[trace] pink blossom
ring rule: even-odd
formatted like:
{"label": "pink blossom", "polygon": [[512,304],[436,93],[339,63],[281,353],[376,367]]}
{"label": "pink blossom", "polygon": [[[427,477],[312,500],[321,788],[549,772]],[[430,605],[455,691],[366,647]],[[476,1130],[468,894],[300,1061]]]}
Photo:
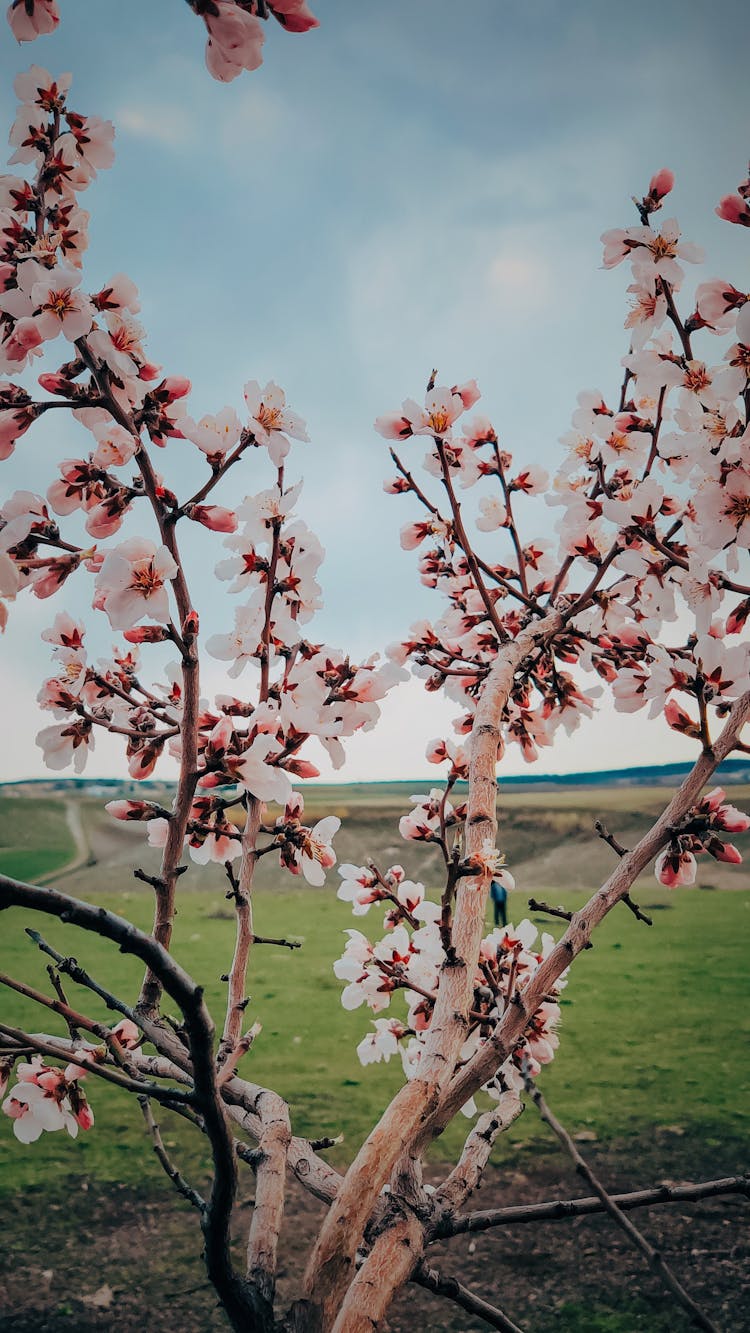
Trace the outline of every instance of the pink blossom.
{"label": "pink blossom", "polygon": [[137,286],[126,274],[117,273],[97,292],[91,295],[91,299],[96,309],[101,312],[129,310],[132,314],[136,314],[140,309],[140,300]]}
{"label": "pink blossom", "polygon": [[281,465],[290,448],[288,436],[301,441],[309,441],[303,419],[286,407],[285,393],[271,380],[262,390],[257,381],[248,381],[244,388],[244,396],[251,418],[249,426],[258,443],[267,446],[272,460],[277,467]]}
{"label": "pink blossom", "polygon": [[112,1035],[116,1038],[123,1047],[128,1050],[136,1050],[141,1043],[142,1039],[140,1030],[134,1022],[127,1018],[122,1018],[111,1030]]}
{"label": "pink blossom", "polygon": [[269,756],[277,757],[278,751],[274,738],[267,734],[259,734],[253,741],[236,765],[236,778],[252,795],[263,801],[275,801],[279,804],[285,805],[291,793],[291,783],[285,771],[269,762]]}
{"label": "pink blossom", "polygon": [[219,81],[230,82],[244,70],[255,70],[262,64],[262,48],[265,38],[263,26],[258,18],[241,9],[231,0],[215,0],[210,11],[202,15],[210,36],[206,46],[206,65],[212,76]]}
{"label": "pink blossom", "polygon": [[165,546],[157,547],[147,539],[136,537],[122,543],[107,554],[96,580],[97,591],[104,596],[103,606],[114,629],[129,629],[144,617],[163,623],[169,621],[169,601],[166,583],[177,576],[177,565]]}
{"label": "pink blossom", "polygon": [[655,876],[657,881],[670,888],[689,885],[695,882],[697,867],[695,856],[689,851],[681,850],[677,847],[670,846],[657,857],[655,864]]}
{"label": "pink blossom", "polygon": [[112,817],[124,821],[139,821],[150,820],[159,816],[159,807],[150,802],[124,799],[106,803],[105,808]]}
{"label": "pink blossom", "polygon": [[17,74],[13,86],[19,101],[38,106],[47,111],[53,109],[62,102],[72,83],[72,74],[64,74],[54,77],[45,69],[33,63],[28,70]]}
{"label": "pink blossom", "polygon": [[184,437],[192,442],[210,458],[224,458],[228,451],[236,445],[240,437],[242,428],[238,417],[231,407],[227,407],[215,415],[205,415],[197,424],[190,417],[184,417],[181,422],[181,430]]}
{"label": "pink blossom", "polygon": [[7,13],[8,22],[14,35],[19,43],[33,40],[39,36],[51,33],[58,26],[60,17],[57,0],[12,0]]}
{"label": "pink blossom", "polygon": [[717,333],[724,333],[734,324],[737,311],[747,303],[749,296],[737,290],[728,280],[713,279],[698,285],[696,292],[696,309],[704,324]]}
{"label": "pink blossom", "polygon": [[43,631],[41,636],[44,641],[68,649],[77,649],[81,648],[85,634],[85,626],[80,622],[74,620],[64,611],[57,614],[51,628]]}
{"label": "pink blossom", "polygon": [[78,719],[67,724],[51,726],[43,729],[37,734],[36,741],[43,751],[44,764],[54,770],[60,770],[66,767],[72,762],[76,773],[80,774],[84,768],[90,751],[94,749],[94,737],[91,723],[84,719]]}
{"label": "pink blossom", "polygon": [[547,489],[549,482],[549,473],[539,465],[532,464],[521,471],[508,483],[511,490],[518,490],[528,495],[539,495]]}
{"label": "pink blossom", "polygon": [[649,186],[648,195],[654,200],[659,201],[669,193],[670,193],[674,186],[674,174],[669,168],[662,168],[652,176]]}
{"label": "pink blossom", "polygon": [[37,281],[32,288],[31,299],[37,311],[36,322],[39,332],[44,340],[54,339],[61,331],[70,341],[74,341],[90,331],[93,319],[93,310],[89,299],[75,289],[80,281],[80,275],[76,270],[62,266]]}

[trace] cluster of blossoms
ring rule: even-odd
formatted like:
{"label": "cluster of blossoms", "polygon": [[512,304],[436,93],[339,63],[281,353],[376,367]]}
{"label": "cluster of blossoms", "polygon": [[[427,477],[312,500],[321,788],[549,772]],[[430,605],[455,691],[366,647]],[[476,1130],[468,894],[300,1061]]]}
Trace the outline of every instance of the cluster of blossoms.
{"label": "cluster of blossoms", "polygon": [[[71,1137],[76,1137],[79,1129],[88,1130],[94,1125],[94,1116],[79,1083],[85,1076],[85,1071],[72,1063],[62,1068],[45,1065],[41,1056],[34,1056],[30,1062],[18,1062],[15,1068],[16,1085],[12,1087],[2,1104],[3,1112],[12,1119],[15,1137],[22,1143],[29,1144],[36,1141],[44,1131],[53,1131],[66,1128]],[[8,1079],[8,1074],[3,1078],[0,1070],[0,1093],[4,1092]]]}
{"label": "cluster of blossoms", "polygon": [[[385,483],[386,492],[415,496],[423,513],[401,529],[402,548],[418,551],[421,582],[439,592],[447,604],[440,619],[415,623],[407,640],[389,647],[390,660],[424,678],[428,690],[441,689],[462,708],[454,726],[460,738],[471,732],[480,695],[495,663],[505,654],[515,669],[503,709],[497,758],[511,742],[533,763],[561,726],[569,734],[591,715],[605,682],[623,712],[645,707],[709,748],[711,714],[722,718],[750,681],[750,645],[744,640],[725,647],[724,636],[739,636],[750,611],[747,552],[750,538],[750,296],[719,278],[698,285],[693,312],[683,321],[675,303],[684,278],[683,264],[701,262],[699,248],[683,241],[673,219],[654,231],[650,221],[674,185],[671,172],[657,172],[637,206],[640,225],[604,234],[604,267],[629,260],[631,308],[625,322],[631,338],[619,400],[610,405],[599,391],[580,393],[562,463],[551,483],[541,466],[515,463],[487,416],[467,416],[481,397],[475,381],[443,387],[430,380],[423,406],[412,399],[374,424],[390,443],[397,474]],[[467,810],[448,799],[452,786],[468,773],[469,748],[441,738],[428,746],[428,759],[450,765],[446,786],[413,798],[413,810],[399,821],[402,837],[441,846],[448,884],[439,907],[395,865],[383,875],[373,866],[343,866],[340,895],[361,916],[375,903],[387,901],[386,936],[375,944],[354,930],[335,972],[346,984],[342,1004],[384,1010],[396,988],[407,992],[407,1022],[381,1017],[358,1049],[364,1063],[388,1058],[400,1048],[407,1076],[414,1072],[429,1024],[442,968],[451,946],[449,913],[460,875],[479,872],[514,884],[493,847],[485,847],[481,867],[462,860]],[[543,956],[529,953],[535,928],[526,922],[483,940],[476,977],[472,1032],[461,1058],[469,1059]],[[727,804],[719,787],[690,812],[655,863],[656,879],[669,886],[693,882],[701,851],[727,862],[741,861],[739,850],[716,835],[750,828],[750,819]],[[534,1072],[554,1054],[557,1008],[551,996],[535,1014],[519,1049],[501,1072],[499,1087],[513,1085],[507,1065]],[[548,530],[529,541],[517,522],[519,502],[543,494],[559,514],[554,541]],[[699,361],[692,341],[698,332],[730,338],[720,365]],[[749,221],[750,182],[716,208],[720,217],[743,225]],[[427,445],[421,462],[429,480],[417,481],[400,448],[421,437]],[[690,626],[682,642],[664,643],[664,626],[681,627]],[[459,492],[484,490],[471,510]],[[480,551],[488,533],[504,544]]]}
{"label": "cluster of blossoms", "polygon": [[742,861],[741,853],[733,843],[722,841],[720,833],[744,833],[750,828],[750,817],[725,801],[725,791],[717,786],[704,796],[687,815],[679,828],[673,830],[668,847],[657,858],[655,867],[656,879],[670,888],[695,883],[697,869],[696,856],[706,852],[719,861],[735,865]]}
{"label": "cluster of blossoms", "polygon": [[[740,637],[750,611],[747,549],[750,544],[750,296],[722,278],[699,283],[690,315],[681,318],[676,299],[684,279],[683,265],[701,260],[699,248],[682,240],[673,219],[654,230],[650,221],[673,186],[672,172],[661,170],[637,206],[641,225],[604,234],[604,264],[608,269],[627,259],[631,266],[631,309],[625,322],[631,341],[618,400],[610,402],[597,390],[580,393],[562,462],[545,498],[558,514],[555,541],[547,530],[531,541],[521,532],[516,513],[520,499],[547,491],[548,479],[539,466],[518,467],[486,416],[466,417],[480,396],[475,382],[446,388],[430,383],[423,407],[408,399],[400,412],[378,418],[375,428],[392,443],[426,437],[425,472],[441,481],[444,500],[418,481],[394,444],[390,451],[398,471],[385,490],[416,497],[424,515],[401,530],[404,549],[419,549],[421,581],[441,594],[448,605],[439,620],[415,623],[407,640],[388,649],[391,659],[424,678],[427,689],[443,689],[463,710],[455,724],[459,736],[470,731],[482,686],[498,654],[555,610],[562,622],[539,639],[516,672],[503,716],[498,758],[514,742],[527,762],[534,762],[561,726],[568,734],[593,712],[603,682],[610,687],[618,710],[630,712],[646,706],[680,732],[710,745],[710,716],[723,717],[750,680],[750,645]],[[747,222],[750,186],[745,182],[715,210],[721,217],[740,224]],[[698,334],[726,338],[722,361],[714,365],[699,359],[693,344]],[[470,530],[501,535],[501,549],[480,551]],[[457,491],[480,488],[485,490],[471,511]]]}
{"label": "cluster of blossoms", "polygon": [[[18,1082],[11,1088],[2,1104],[2,1110],[13,1122],[14,1134],[19,1141],[28,1144],[36,1141],[44,1133],[65,1128],[71,1137],[77,1137],[78,1131],[91,1129],[94,1124],[93,1112],[80,1085],[88,1072],[73,1061],[62,1067],[46,1065],[41,1055],[36,1055],[28,1062],[19,1061],[15,1066],[12,1058],[0,1061],[0,1098],[5,1094],[12,1069]],[[141,1040],[137,1025],[129,1019],[123,1019],[109,1031],[109,1039],[124,1051],[136,1050]],[[74,1053],[74,1060],[99,1062],[104,1059],[106,1047],[82,1043]]]}
{"label": "cluster of blossoms", "polygon": [[[347,983],[340,998],[346,1010],[366,1005],[375,1014],[389,1008],[393,992],[403,989],[407,1010],[405,1020],[378,1017],[356,1050],[363,1065],[388,1059],[399,1052],[407,1079],[416,1074],[433,1015],[442,970],[451,952],[452,909],[458,881],[488,875],[509,890],[516,886],[502,856],[486,842],[474,856],[464,856],[465,803],[453,803],[447,798],[457,781],[466,777],[469,756],[466,748],[439,739],[429,742],[426,758],[436,764],[448,763],[447,780],[424,796],[413,796],[414,810],[399,822],[404,840],[438,844],[444,858],[447,882],[440,904],[428,898],[423,884],[407,879],[403,867],[395,864],[382,873],[373,862],[364,866],[341,864],[338,898],[351,903],[354,916],[365,916],[373,904],[385,905],[384,936],[373,944],[360,930],[350,930],[343,955],[334,965],[335,976]],[[534,948],[538,929],[526,919],[516,927],[496,928],[482,940],[475,972],[469,1032],[459,1057],[462,1063],[475,1055],[553,946],[552,936],[543,935],[539,949]],[[516,1048],[482,1090],[497,1098],[507,1092],[518,1093],[523,1085],[522,1070],[533,1077],[552,1059],[558,1044],[556,1029],[560,1015],[555,996],[565,984],[564,976],[533,1016]],[[471,1116],[477,1109],[473,1099],[463,1109]]]}
{"label": "cluster of blossoms", "polygon": [[[50,398],[37,402],[16,380],[0,382],[0,452],[7,458],[33,421],[51,408],[66,407],[91,437],[88,454],[64,460],[45,495],[19,490],[0,509],[0,589],[4,624],[8,603],[23,589],[48,599],[74,574],[93,575],[92,605],[122,637],[110,656],[92,659],[86,648],[86,626],[63,611],[43,636],[52,646],[54,673],[43,683],[38,702],[56,720],[38,736],[48,767],[82,772],[100,728],[123,738],[131,778],[147,779],[165,753],[190,768],[190,793],[181,785],[172,811],[145,801],[112,802],[109,811],[118,819],[145,821],[150,842],[176,853],[185,842],[195,861],[230,861],[240,854],[242,818],[235,823],[227,812],[252,800],[287,807],[278,824],[262,825],[286,868],[315,882],[334,859],[330,844],[337,820],[309,829],[301,822],[302,801],[293,795],[293,778],[315,776],[319,770],[300,751],[313,735],[339,767],[345,738],[376,723],[383,694],[405,673],[391,663],[352,662],[344,653],[303,636],[321,601],[317,576],[324,549],[296,511],[302,484],[287,485],[284,470],[291,440],[308,441],[303,420],[290,409],[278,384],[246,383],[243,419],[229,406],[195,421],[188,413],[189,380],[161,373],[145,356],[137,288],[121,273],[90,294],[81,289],[88,214],[78,207],[78,194],[112,158],[113,126],[68,110],[69,77],[56,79],[36,65],[14,85],[22,103],[11,135],[16,161],[32,166],[34,179],[3,176],[0,227],[0,364],[5,372],[20,373],[53,339],[64,338],[67,350],[59,370],[38,376]],[[192,522],[225,536],[228,554],[215,571],[238,601],[232,630],[209,637],[206,648],[237,678],[252,664],[250,694],[200,699],[197,668],[199,618],[191,602],[177,540],[178,525]],[[181,502],[153,467],[152,448],[194,449],[209,474],[196,493]],[[213,503],[213,490],[240,460],[260,462],[265,454],[275,481],[232,509]],[[176,654],[158,682],[143,679],[140,654],[159,642],[171,644]],[[155,538],[137,535],[106,543],[145,506],[155,529]],[[83,520],[88,544],[63,539],[60,521]]]}
{"label": "cluster of blossoms", "polygon": [[[203,22],[207,31],[206,64],[211,76],[222,82],[230,82],[245,70],[252,71],[261,65],[265,33],[263,20],[273,17],[288,32],[303,33],[320,25],[304,0],[187,0],[188,5]],[[60,21],[59,0],[12,0],[6,15],[12,32],[18,42],[26,42],[55,31]]]}
{"label": "cluster of blossoms", "polygon": [[[354,915],[364,915],[374,902],[391,902],[384,921],[385,936],[374,944],[359,930],[349,930],[344,955],[333,965],[336,976],[346,983],[341,1002],[347,1010],[365,1005],[376,1015],[389,1008],[393,992],[402,989],[407,1009],[404,1021],[394,1017],[379,1017],[356,1049],[363,1066],[400,1054],[407,1079],[416,1074],[431,1022],[441,970],[446,959],[445,936],[441,926],[445,909],[425,897],[424,885],[406,880],[401,866],[393,866],[383,876],[373,868],[342,865],[339,898],[353,903]],[[536,948],[537,928],[525,919],[517,926],[497,927],[482,940],[475,974],[469,1033],[460,1054],[461,1063],[470,1059],[487,1039],[513,1001],[513,996],[533,975],[554,944],[552,937],[545,934]],[[509,1090],[519,1092],[523,1085],[521,1068],[535,1076],[552,1059],[559,1043],[556,1031],[561,1011],[551,995],[535,1014],[520,1043],[483,1090],[496,1097]],[[463,1110],[473,1115],[477,1108],[472,1100]],[[555,997],[566,982],[563,978],[556,984]]]}

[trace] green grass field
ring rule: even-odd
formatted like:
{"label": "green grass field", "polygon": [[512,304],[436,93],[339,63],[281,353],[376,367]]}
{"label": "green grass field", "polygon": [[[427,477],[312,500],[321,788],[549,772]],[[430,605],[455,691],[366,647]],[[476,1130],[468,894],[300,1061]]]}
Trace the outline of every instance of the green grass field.
{"label": "green grass field", "polygon": [[0,872],[23,879],[34,879],[54,870],[71,859],[74,853],[74,843],[67,823],[64,803],[59,799],[41,796],[25,797],[1,796],[0,801]]}
{"label": "green grass field", "polygon": [[[667,892],[652,880],[641,899],[653,909],[654,928],[641,925],[622,907],[597,931],[595,948],[577,960],[562,1003],[561,1049],[541,1084],[555,1109],[573,1130],[588,1129],[603,1138],[622,1137],[653,1125],[675,1125],[710,1136],[741,1132],[746,1124],[750,1078],[739,1054],[750,1028],[744,997],[750,894],[747,890]],[[367,1014],[344,1012],[339,1001],[341,986],[331,971],[349,925],[377,932],[380,914],[355,920],[335,896],[335,877],[327,890],[265,887],[256,894],[257,932],[301,938],[300,951],[256,946],[250,967],[248,1023],[259,1018],[264,1031],[244,1064],[249,1077],[274,1087],[290,1099],[294,1128],[304,1135],[345,1134],[338,1161],[349,1159],[401,1078],[400,1065],[361,1068],[353,1049],[368,1025]],[[0,1188],[9,1191],[50,1179],[50,1173],[135,1182],[160,1171],[145,1146],[139,1111],[130,1098],[90,1078],[89,1092],[98,1127],[74,1143],[61,1134],[47,1135],[29,1148],[16,1144],[9,1121],[0,1120]],[[49,991],[44,961],[23,931],[32,924],[62,951],[76,955],[94,976],[125,997],[136,994],[141,966],[94,937],[28,913],[13,911],[4,914],[0,968]],[[231,910],[216,879],[203,890],[183,893],[173,946],[177,957],[204,985],[211,1010],[220,1023],[225,985],[219,980],[230,958],[234,930]],[[40,801],[34,798],[32,831],[22,809],[2,809],[3,870],[25,876],[47,872],[52,855],[65,862],[71,853],[61,806],[44,810],[44,839],[38,849],[32,845]],[[590,794],[568,792],[553,796],[540,845],[573,841],[559,860],[575,883],[579,830],[591,825]],[[8,990],[1,991],[0,1008],[5,1021],[35,1030],[64,1031],[35,1006]],[[151,916],[150,894],[134,889],[95,895],[103,905],[149,929]],[[162,1119],[184,1165],[198,1170],[204,1148],[190,1129],[165,1114]],[[521,804],[514,793],[512,833],[521,855],[526,820],[538,822],[543,793]],[[597,810],[611,808],[619,829],[642,817],[643,795],[632,812],[632,791],[610,802],[596,794]],[[498,1148],[502,1157],[516,1144],[547,1137],[530,1109]],[[456,1155],[464,1124],[451,1128],[434,1150],[439,1157]],[[72,1002],[104,1019],[106,1011],[91,1004],[88,994],[70,986]],[[585,899],[580,890],[561,887],[554,899],[574,908]],[[510,901],[513,920],[525,915],[526,895],[518,889]],[[356,794],[338,790],[338,808],[355,814]],[[541,840],[536,836],[524,850],[538,853]],[[75,874],[61,887],[76,892]],[[555,934],[560,923],[538,920]]]}

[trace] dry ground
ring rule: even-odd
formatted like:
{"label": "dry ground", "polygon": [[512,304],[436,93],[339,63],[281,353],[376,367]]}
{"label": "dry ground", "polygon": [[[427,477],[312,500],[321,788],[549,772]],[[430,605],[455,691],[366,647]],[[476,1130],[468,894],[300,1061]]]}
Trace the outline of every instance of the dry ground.
{"label": "dry ground", "polygon": [[[18,1200],[8,1243],[0,1262],[0,1333],[92,1333],[103,1329],[128,1333],[209,1333],[227,1327],[201,1271],[199,1225],[189,1206],[170,1194],[166,1182],[162,1192],[140,1195],[130,1187],[108,1188],[73,1180],[66,1195],[34,1190]],[[519,1227],[459,1238],[430,1250],[430,1261],[505,1309],[528,1333],[587,1333],[598,1329],[621,1333],[681,1333],[690,1325],[609,1219],[595,1217]],[[750,1248],[746,1226],[750,1209],[746,1200],[736,1196],[688,1205],[669,1205],[632,1214],[724,1333],[750,1330]],[[636,1142],[581,1147],[611,1189],[626,1189],[665,1180],[675,1182],[741,1171],[745,1160],[740,1142],[696,1143],[667,1130]],[[552,1152],[521,1152],[512,1171],[491,1168],[472,1206],[483,1208],[587,1193],[566,1160]],[[398,1300],[388,1324],[391,1333],[480,1332],[486,1324],[412,1286]],[[296,1185],[292,1190],[279,1286],[283,1300],[295,1295],[308,1246],[323,1209]],[[244,1205],[238,1223],[247,1218],[252,1189],[249,1173],[243,1180]],[[44,1233],[38,1225],[41,1211],[45,1217]]]}

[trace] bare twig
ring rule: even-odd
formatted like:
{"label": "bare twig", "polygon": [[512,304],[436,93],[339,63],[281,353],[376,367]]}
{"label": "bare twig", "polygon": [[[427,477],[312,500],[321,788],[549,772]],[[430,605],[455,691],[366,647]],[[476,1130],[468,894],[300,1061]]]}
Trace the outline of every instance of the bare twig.
{"label": "bare twig", "polygon": [[167,1175],[172,1181],[177,1191],[202,1213],[206,1211],[206,1203],[202,1197],[185,1179],[171,1161],[164,1146],[159,1125],[155,1121],[148,1096],[139,1094],[138,1099],[143,1114],[147,1129],[151,1137],[154,1152]]}
{"label": "bare twig", "polygon": [[[528,901],[528,906],[530,910],[546,914],[570,922],[573,917],[573,913],[565,909],[561,906],[555,907],[531,897]],[[584,947],[588,949],[593,947],[592,941],[588,941]]]}

